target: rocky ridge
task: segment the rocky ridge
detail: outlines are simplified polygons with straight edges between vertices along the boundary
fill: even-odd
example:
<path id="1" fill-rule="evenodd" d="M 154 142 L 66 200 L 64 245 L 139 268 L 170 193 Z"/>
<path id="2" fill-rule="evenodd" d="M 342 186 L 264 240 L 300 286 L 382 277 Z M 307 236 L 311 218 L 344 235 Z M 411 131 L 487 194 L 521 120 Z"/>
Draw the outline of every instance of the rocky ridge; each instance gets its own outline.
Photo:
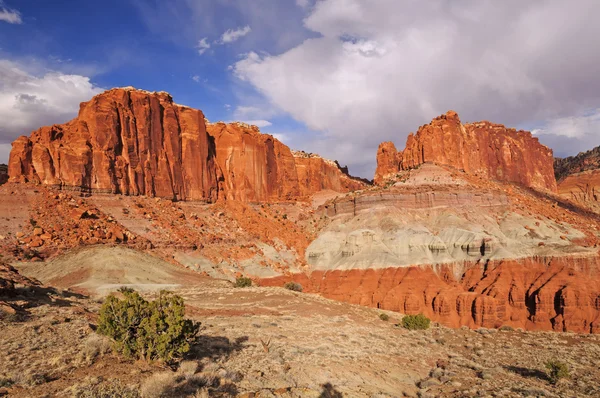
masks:
<path id="1" fill-rule="evenodd" d="M 327 178 L 317 182 L 312 179 L 325 167 L 317 162 L 311 162 L 309 169 L 318 168 L 314 173 L 303 171 L 303 178 L 299 181 L 296 161 L 289 148 L 270 135 L 261 134 L 257 127 L 238 123 L 207 124 L 201 111 L 174 103 L 171 96 L 164 92 L 153 93 L 128 87 L 109 90 L 94 97 L 91 101 L 81 104 L 79 116 L 66 124 L 43 127 L 33 132 L 30 137 L 23 136 L 14 141 L 9 162 L 9 174 L 11 182 L 31 182 L 88 192 L 151 196 L 180 200 L 197 200 L 213 202 L 220 198 L 248 201 L 266 201 L 289 200 L 314 193 L 314 189 L 331 189 L 349 190 L 364 187 L 364 183 L 350 179 L 336 167 L 328 169 Z M 306 162 L 302 161 L 300 168 L 306 170 Z"/>
<path id="2" fill-rule="evenodd" d="M 596 212 L 600 212 L 600 146 L 589 151 L 580 153 L 576 156 L 565 158 L 556 158 L 554 163 L 556 178 L 558 182 L 558 192 L 564 197 L 582 205 L 586 206 Z"/>
<path id="3" fill-rule="evenodd" d="M 436 118 L 430 124 L 419 127 L 417 133 L 408 135 L 405 149 L 398 152 L 392 142 L 381 143 L 377 155 L 377 168 L 374 181 L 380 185 L 400 171 L 417 167 L 425 162 L 448 166 L 487 178 L 518 183 L 528 187 L 555 192 L 557 188 L 554 175 L 552 151 L 543 145 L 528 132 L 507 128 L 502 125 L 485 121 L 467 124 L 462 124 L 456 112 L 448 111 L 447 113 Z"/>
<path id="4" fill-rule="evenodd" d="M 538 193 L 511 183 L 503 183 L 457 171 L 453 168 L 425 164 L 419 168 L 400 172 L 397 180 L 386 187 L 374 188 L 337 198 L 323 205 L 317 213 L 329 220 L 306 250 L 306 259 L 313 272 L 289 274 L 262 280 L 263 284 L 277 286 L 289 281 L 299 282 L 305 289 L 337 300 L 410 314 L 422 313 L 448 326 L 491 327 L 511 326 L 532 330 L 546 330 L 596 333 L 600 332 L 600 265 L 597 249 L 600 224 L 590 213 L 572 206 L 555 195 Z"/>

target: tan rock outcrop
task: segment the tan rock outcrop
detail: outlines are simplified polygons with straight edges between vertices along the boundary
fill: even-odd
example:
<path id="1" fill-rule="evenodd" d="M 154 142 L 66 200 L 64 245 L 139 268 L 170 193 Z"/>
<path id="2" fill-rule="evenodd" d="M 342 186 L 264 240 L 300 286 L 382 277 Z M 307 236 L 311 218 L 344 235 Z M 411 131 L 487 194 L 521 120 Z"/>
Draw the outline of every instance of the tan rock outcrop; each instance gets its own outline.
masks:
<path id="1" fill-rule="evenodd" d="M 420 127 L 417 133 L 408 136 L 404 151 L 398 152 L 393 144 L 389 142 L 381 144 L 378 151 L 375 182 L 381 184 L 388 178 L 403 170 L 414 168 L 424 163 L 432 163 L 450 166 L 468 173 L 502 181 L 516 182 L 528 187 L 555 192 L 557 189 L 553 166 L 553 155 L 550 149 L 539 143 L 538 139 L 525 131 L 519 131 L 485 121 L 476 123 L 462 124 L 457 114 L 451 111 L 434 119 L 430 124 Z"/>

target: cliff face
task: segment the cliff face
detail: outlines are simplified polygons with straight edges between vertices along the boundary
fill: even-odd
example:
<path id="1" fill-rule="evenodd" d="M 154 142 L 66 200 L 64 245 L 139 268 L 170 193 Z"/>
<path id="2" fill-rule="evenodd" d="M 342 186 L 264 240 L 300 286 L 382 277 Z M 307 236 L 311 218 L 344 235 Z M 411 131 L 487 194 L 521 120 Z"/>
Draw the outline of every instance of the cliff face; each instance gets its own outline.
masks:
<path id="1" fill-rule="evenodd" d="M 518 183 L 529 187 L 556 192 L 557 188 L 554 175 L 552 151 L 543 145 L 528 132 L 506 128 L 502 125 L 483 122 L 462 125 L 456 112 L 451 111 L 433 120 L 430 124 L 420 127 L 416 134 L 408 136 L 405 151 L 397 151 L 393 143 L 387 142 L 380 145 L 377 157 L 377 168 L 374 181 L 380 185 L 389 177 L 402 170 L 414 168 L 424 163 L 433 163 L 445 165 L 487 178 Z"/>
<path id="2" fill-rule="evenodd" d="M 269 135 L 260 134 L 257 128 L 237 123 L 209 125 L 209 133 L 202 111 L 175 104 L 168 93 L 152 93 L 131 88 L 109 90 L 82 104 L 77 118 L 65 124 L 39 128 L 30 137 L 20 136 L 13 144 L 9 162 L 9 175 L 12 182 L 33 182 L 84 191 L 154 196 L 182 200 L 216 201 L 219 197 L 244 201 L 286 200 L 313 193 L 321 185 L 344 191 L 353 188 L 340 183 L 347 178 L 341 171 L 329 173 L 325 178 L 334 182 L 321 184 L 310 181 L 299 185 L 296 161 L 289 148 Z"/>
<path id="3" fill-rule="evenodd" d="M 201 111 L 176 105 L 168 93 L 149 93 L 141 90 L 116 89 L 100 94 L 87 103 L 82 103 L 78 117 L 66 124 L 43 127 L 33 132 L 30 138 L 20 137 L 13 145 L 9 162 L 10 181 L 29 181 L 101 192 L 166 197 L 184 200 L 213 200 L 217 198 L 215 157 L 214 148 L 210 145 L 204 122 L 204 116 Z"/>
<path id="4" fill-rule="evenodd" d="M 260 133 L 256 126 L 251 126 L 240 123 L 217 123 L 208 125 L 208 132 L 214 140 L 216 148 L 216 160 L 223 177 L 220 182 L 219 190 L 223 192 L 226 199 L 245 201 L 263 201 L 292 199 L 299 196 L 298 179 L 293 156 L 289 148 L 271 136 Z"/>
<path id="5" fill-rule="evenodd" d="M 297 171 L 300 191 L 303 196 L 307 196 L 322 190 L 331 190 L 339 192 L 345 192 L 362 189 L 367 185 L 364 182 L 351 177 L 347 174 L 347 170 L 343 170 L 336 162 L 325 159 L 313 154 L 308 154 L 301 151 L 294 151 L 293 154 Z"/>
<path id="6" fill-rule="evenodd" d="M 314 271 L 310 275 L 302 274 L 262 280 L 261 285 L 280 286 L 287 281 L 292 280 L 301 284 L 306 292 L 315 292 L 332 299 L 409 314 L 423 313 L 434 320 L 451 327 L 462 326 L 496 328 L 505 325 L 532 330 L 548 330 L 587 333 L 600 333 L 600 271 L 598 257 L 585 258 L 558 258 L 550 259 L 536 258 L 490 262 L 486 264 L 450 264 L 431 266 L 359 270 Z"/>

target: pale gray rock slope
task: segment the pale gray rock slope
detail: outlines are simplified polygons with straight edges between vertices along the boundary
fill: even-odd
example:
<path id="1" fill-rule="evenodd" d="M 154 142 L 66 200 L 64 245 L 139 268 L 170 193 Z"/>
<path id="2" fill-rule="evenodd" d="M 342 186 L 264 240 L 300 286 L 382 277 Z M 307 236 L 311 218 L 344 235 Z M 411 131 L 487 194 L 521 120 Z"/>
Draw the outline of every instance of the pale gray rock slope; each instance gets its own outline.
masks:
<path id="1" fill-rule="evenodd" d="M 546 217 L 511 210 L 510 198 L 500 192 L 480 192 L 457 177 L 452 177 L 448 171 L 433 165 L 425 165 L 388 191 L 343 198 L 329 204 L 321 210 L 333 220 L 308 247 L 306 257 L 310 265 L 319 270 L 382 268 L 429 264 L 458 263 L 468 261 L 481 261 L 570 254 L 586 254 L 592 251 L 574 245 L 571 241 L 586 236 L 566 223 L 558 223 Z"/>

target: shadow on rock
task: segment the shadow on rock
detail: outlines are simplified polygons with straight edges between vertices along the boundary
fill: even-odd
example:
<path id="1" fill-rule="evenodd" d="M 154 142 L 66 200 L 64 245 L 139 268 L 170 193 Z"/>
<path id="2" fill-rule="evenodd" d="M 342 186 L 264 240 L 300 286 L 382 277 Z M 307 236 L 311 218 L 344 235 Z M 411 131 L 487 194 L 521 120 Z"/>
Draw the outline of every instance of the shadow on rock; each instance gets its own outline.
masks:
<path id="1" fill-rule="evenodd" d="M 334 388 L 332 384 L 331 383 L 327 383 L 322 386 L 323 390 L 319 396 L 319 398 L 343 398 L 343 394 Z"/>
<path id="2" fill-rule="evenodd" d="M 518 374 L 524 377 L 531 378 L 536 378 L 542 380 L 548 381 L 548 377 L 546 373 L 537 369 L 530 369 L 522 367 L 512 366 L 505 366 L 504 368 L 508 371 Z"/>
<path id="3" fill-rule="evenodd" d="M 250 339 L 246 336 L 240 337 L 234 340 L 230 340 L 229 338 L 222 336 L 217 336 L 199 335 L 187 356 L 190 358 L 197 359 L 209 358 L 213 360 L 225 357 L 225 358 L 236 352 L 240 351 L 246 347 L 245 343 Z"/>

